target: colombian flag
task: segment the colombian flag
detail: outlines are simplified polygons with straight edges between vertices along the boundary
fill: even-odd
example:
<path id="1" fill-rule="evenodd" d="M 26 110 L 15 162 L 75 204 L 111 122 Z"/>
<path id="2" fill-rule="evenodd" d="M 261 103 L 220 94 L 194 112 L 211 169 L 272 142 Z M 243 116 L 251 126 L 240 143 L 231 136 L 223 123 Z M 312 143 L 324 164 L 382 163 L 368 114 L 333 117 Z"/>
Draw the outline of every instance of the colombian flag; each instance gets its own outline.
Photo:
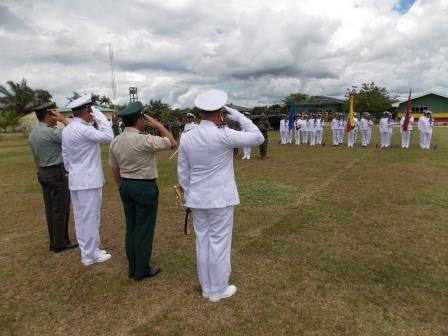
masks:
<path id="1" fill-rule="evenodd" d="M 351 92 L 349 94 L 349 113 L 346 128 L 347 133 L 354 129 L 355 128 L 354 115 L 354 98 L 355 94 Z"/>

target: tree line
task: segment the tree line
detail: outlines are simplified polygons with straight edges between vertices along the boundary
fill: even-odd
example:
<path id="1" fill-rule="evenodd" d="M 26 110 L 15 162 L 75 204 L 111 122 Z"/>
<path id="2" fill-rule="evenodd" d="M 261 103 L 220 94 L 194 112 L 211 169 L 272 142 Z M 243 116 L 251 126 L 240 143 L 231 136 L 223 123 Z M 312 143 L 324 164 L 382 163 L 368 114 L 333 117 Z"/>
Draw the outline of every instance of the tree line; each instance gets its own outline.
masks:
<path id="1" fill-rule="evenodd" d="M 5 132 L 9 128 L 15 131 L 19 123 L 21 117 L 31 112 L 34 105 L 38 105 L 50 102 L 53 98 L 50 92 L 43 89 L 33 89 L 28 86 L 26 79 L 23 79 L 19 82 L 7 81 L 5 85 L 0 85 L 0 126 Z M 369 112 L 375 115 L 380 113 L 386 110 L 390 110 L 393 103 L 397 101 L 397 97 L 389 93 L 386 88 L 376 86 L 374 82 L 362 84 L 361 89 L 357 92 L 355 110 L 362 112 Z M 194 108 L 187 108 L 181 109 L 173 108 L 168 104 L 164 103 L 160 100 L 155 100 L 151 99 L 148 103 L 144 105 L 144 112 L 159 119 L 162 123 L 170 125 L 182 123 L 185 115 L 188 112 L 193 113 L 198 116 L 198 111 Z M 283 98 L 281 102 L 275 104 L 263 106 L 256 106 L 251 109 L 252 114 L 258 114 L 265 113 L 269 114 L 288 113 L 292 100 L 297 107 L 300 101 L 304 101 L 311 96 L 307 93 L 301 92 L 294 92 Z M 94 105 L 99 105 L 119 110 L 125 106 L 114 106 L 110 98 L 105 95 L 101 95 L 92 93 L 92 101 Z M 69 103 L 81 96 L 78 92 L 74 91 L 71 96 L 66 98 Z M 346 99 L 343 108 L 344 112 L 348 111 L 348 100 Z M 296 106 L 296 111 L 300 113 Z"/>

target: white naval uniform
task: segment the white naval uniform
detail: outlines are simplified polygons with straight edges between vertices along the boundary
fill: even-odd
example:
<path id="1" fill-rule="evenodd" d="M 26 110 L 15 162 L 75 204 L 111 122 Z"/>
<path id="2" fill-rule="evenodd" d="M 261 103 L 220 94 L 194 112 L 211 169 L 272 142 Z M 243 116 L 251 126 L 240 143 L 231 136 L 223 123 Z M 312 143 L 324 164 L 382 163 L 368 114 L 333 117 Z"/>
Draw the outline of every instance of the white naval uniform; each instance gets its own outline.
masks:
<path id="1" fill-rule="evenodd" d="M 343 144 L 344 134 L 344 122 L 342 118 L 338 121 L 337 128 L 338 126 L 338 138 L 339 144 Z"/>
<path id="2" fill-rule="evenodd" d="M 353 144 L 355 145 L 357 141 L 357 137 L 359 130 L 359 121 L 356 116 L 355 118 L 354 116 L 354 121 L 355 127 L 353 131 L 354 131 Z"/>
<path id="3" fill-rule="evenodd" d="M 308 120 L 304 119 L 306 120 L 302 120 L 302 142 L 303 144 L 307 144 L 308 143 L 309 133 Z"/>
<path id="4" fill-rule="evenodd" d="M 347 130 L 347 148 L 348 147 L 353 147 L 354 145 L 355 134 L 355 130 L 356 126 L 348 132 Z M 347 122 L 345 124 L 345 128 L 347 129 L 348 121 L 347 119 Z"/>
<path id="5" fill-rule="evenodd" d="M 318 145 L 322 145 L 323 131 L 324 124 L 324 120 L 319 118 L 320 119 L 316 119 L 316 144 Z"/>
<path id="6" fill-rule="evenodd" d="M 330 125 L 332 131 L 333 137 L 333 145 L 337 146 L 338 144 L 339 146 L 339 132 L 338 125 L 339 121 L 335 118 L 333 118 Z"/>
<path id="7" fill-rule="evenodd" d="M 310 142 L 310 146 L 315 146 L 316 140 L 316 119 L 312 118 L 308 121 L 307 125 L 308 125 L 309 138 Z"/>
<path id="8" fill-rule="evenodd" d="M 390 117 L 388 120 L 387 138 L 387 146 L 385 147 L 389 147 L 390 146 L 393 132 L 393 128 L 394 122 Z"/>
<path id="9" fill-rule="evenodd" d="M 187 123 L 185 124 L 183 132 L 187 132 L 192 129 L 198 126 L 196 123 L 192 122 L 191 123 Z"/>
<path id="10" fill-rule="evenodd" d="M 359 126 L 361 134 L 362 140 L 362 145 L 363 147 L 367 147 L 369 143 L 368 138 L 369 134 L 368 133 L 369 127 L 368 120 L 364 117 L 362 117 L 360 121 Z"/>
<path id="11" fill-rule="evenodd" d="M 300 145 L 301 141 L 301 130 L 302 124 L 300 119 L 296 119 L 294 123 L 295 139 L 295 143 L 296 145 Z"/>
<path id="12" fill-rule="evenodd" d="M 281 119 L 283 120 L 280 120 L 280 129 L 281 144 L 285 144 L 288 142 L 289 124 L 288 126 L 289 122 L 288 120 Z"/>
<path id="13" fill-rule="evenodd" d="M 192 209 L 193 221 L 196 234 L 196 249 L 198 274 L 203 293 L 210 296 L 222 294 L 227 288 L 231 269 L 230 256 L 234 206 L 240 203 L 234 175 L 233 158 L 233 148 L 238 147 L 261 145 L 265 140 L 262 134 L 252 121 L 240 113 L 237 120 L 244 131 L 238 131 L 225 127 L 217 127 L 212 121 L 202 120 L 197 128 L 183 135 L 180 142 L 178 160 L 178 173 L 179 183 L 185 191 L 186 206 Z"/>
<path id="14" fill-rule="evenodd" d="M 367 145 L 369 145 L 371 141 L 372 134 L 373 122 L 371 119 L 368 119 L 368 123 L 367 140 Z"/>
<path id="15" fill-rule="evenodd" d="M 65 168 L 69 174 L 69 185 L 72 201 L 76 233 L 81 253 L 81 260 L 83 264 L 88 264 L 101 257 L 99 232 L 100 218 L 100 212 L 102 196 L 102 189 L 104 182 L 104 178 L 101 160 L 101 150 L 100 143 L 110 143 L 114 138 L 112 129 L 103 113 L 94 107 L 92 107 L 93 116 L 98 125 L 98 130 L 88 123 L 81 119 L 76 117 L 62 130 L 62 154 Z"/>
<path id="16" fill-rule="evenodd" d="M 402 148 L 409 148 L 410 143 L 411 131 L 412 133 L 414 118 L 412 117 L 410 117 L 407 129 L 405 132 L 403 128 L 405 120 L 405 116 L 403 116 L 400 120 L 400 131 L 402 139 Z"/>
<path id="17" fill-rule="evenodd" d="M 423 149 L 429 149 L 430 147 L 431 140 L 432 134 L 432 130 L 434 123 L 433 119 L 425 116 L 423 116 L 419 118 L 418 123 L 418 128 L 420 132 L 420 147 Z"/>
<path id="18" fill-rule="evenodd" d="M 381 141 L 381 148 L 383 148 L 387 147 L 388 129 L 389 119 L 388 117 L 384 117 L 380 119 L 379 124 L 379 129 Z"/>

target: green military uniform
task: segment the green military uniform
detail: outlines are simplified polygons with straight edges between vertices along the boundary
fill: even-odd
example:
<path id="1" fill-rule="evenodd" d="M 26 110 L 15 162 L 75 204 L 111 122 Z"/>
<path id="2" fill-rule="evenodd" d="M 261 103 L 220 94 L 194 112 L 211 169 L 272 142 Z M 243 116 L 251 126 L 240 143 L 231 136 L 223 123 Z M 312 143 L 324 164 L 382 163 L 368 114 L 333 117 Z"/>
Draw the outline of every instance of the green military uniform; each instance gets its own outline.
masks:
<path id="1" fill-rule="evenodd" d="M 265 140 L 259 147 L 260 155 L 260 159 L 264 159 L 266 157 L 267 153 L 268 135 L 268 131 L 271 127 L 267 117 L 264 117 L 266 118 L 262 118 L 257 124 L 258 129 L 259 128 L 265 139 Z"/>
<path id="2" fill-rule="evenodd" d="M 45 207 L 50 246 L 50 250 L 58 251 L 64 249 L 70 244 L 68 232 L 68 228 L 70 205 L 70 195 L 68 187 L 68 179 L 63 165 L 62 152 L 62 145 L 61 130 L 51 126 L 43 122 L 39 122 L 39 125 L 33 129 L 29 137 L 29 143 L 33 158 L 38 163 L 38 168 L 37 177 L 42 189 Z M 54 104 L 49 104 L 34 108 L 37 113 L 44 113 Z"/>
<path id="3" fill-rule="evenodd" d="M 155 153 L 162 150 L 167 150 L 171 148 L 171 142 L 166 138 L 140 133 L 138 129 L 131 127 L 126 127 L 123 133 L 118 136 L 111 142 L 110 149 L 109 163 L 112 168 L 119 168 L 121 178 L 119 190 L 124 209 L 126 224 L 125 248 L 129 266 L 129 277 L 138 280 L 142 279 L 150 275 L 153 270 L 150 265 L 154 232 L 157 213 L 159 192 L 156 182 L 158 175 Z M 131 117 L 141 113 L 142 106 L 141 102 L 134 102 L 117 114 L 122 118 Z"/>

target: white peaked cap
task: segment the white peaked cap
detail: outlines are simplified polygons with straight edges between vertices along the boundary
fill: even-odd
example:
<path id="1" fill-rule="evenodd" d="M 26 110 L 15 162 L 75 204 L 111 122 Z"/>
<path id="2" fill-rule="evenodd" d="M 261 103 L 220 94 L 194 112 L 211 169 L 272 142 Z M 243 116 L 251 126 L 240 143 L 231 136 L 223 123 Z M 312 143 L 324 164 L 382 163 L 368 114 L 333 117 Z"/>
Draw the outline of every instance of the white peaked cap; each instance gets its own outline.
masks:
<path id="1" fill-rule="evenodd" d="M 67 107 L 73 109 L 75 109 L 84 105 L 92 103 L 91 102 L 91 98 L 93 97 L 89 94 L 86 94 L 76 99 L 69 103 Z"/>
<path id="2" fill-rule="evenodd" d="M 195 115 L 191 113 L 187 113 L 186 116 L 189 117 L 195 118 Z"/>
<path id="3" fill-rule="evenodd" d="M 194 103 L 196 107 L 203 111 L 216 111 L 220 109 L 227 103 L 228 97 L 224 91 L 216 89 L 210 89 L 203 92 L 196 97 Z"/>
<path id="4" fill-rule="evenodd" d="M 429 114 L 427 113 L 431 114 L 433 113 L 429 110 L 425 110 L 424 113 L 425 114 Z"/>

